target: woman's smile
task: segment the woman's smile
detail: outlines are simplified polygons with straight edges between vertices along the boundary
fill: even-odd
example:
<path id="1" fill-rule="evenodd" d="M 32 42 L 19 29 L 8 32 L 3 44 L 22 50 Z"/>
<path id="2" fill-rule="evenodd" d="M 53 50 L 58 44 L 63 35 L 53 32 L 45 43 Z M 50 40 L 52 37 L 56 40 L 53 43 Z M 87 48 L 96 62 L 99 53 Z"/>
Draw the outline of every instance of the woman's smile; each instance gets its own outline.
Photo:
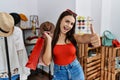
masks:
<path id="1" fill-rule="evenodd" d="M 72 29 L 66 26 L 64 26 L 64 30 L 66 31 L 70 31 L 68 30 Z"/>

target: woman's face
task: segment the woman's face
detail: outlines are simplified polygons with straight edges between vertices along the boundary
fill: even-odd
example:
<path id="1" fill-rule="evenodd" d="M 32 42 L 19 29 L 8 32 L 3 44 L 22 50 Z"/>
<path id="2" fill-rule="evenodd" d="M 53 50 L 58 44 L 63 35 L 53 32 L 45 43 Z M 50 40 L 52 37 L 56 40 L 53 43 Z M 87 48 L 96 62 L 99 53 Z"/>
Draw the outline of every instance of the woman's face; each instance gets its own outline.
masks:
<path id="1" fill-rule="evenodd" d="M 75 22 L 75 20 L 73 16 L 67 15 L 69 16 L 65 16 L 61 21 L 60 28 L 60 33 L 65 34 L 72 29 Z"/>

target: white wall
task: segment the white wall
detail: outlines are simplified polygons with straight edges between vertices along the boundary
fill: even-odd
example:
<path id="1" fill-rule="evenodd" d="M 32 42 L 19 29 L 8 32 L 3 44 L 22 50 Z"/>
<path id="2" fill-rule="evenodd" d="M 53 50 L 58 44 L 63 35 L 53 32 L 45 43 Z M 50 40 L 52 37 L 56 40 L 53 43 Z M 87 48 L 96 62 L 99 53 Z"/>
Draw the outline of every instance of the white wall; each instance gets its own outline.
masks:
<path id="1" fill-rule="evenodd" d="M 100 0 L 91 0 L 91 15 L 93 19 L 93 26 L 95 30 L 96 33 L 100 34 L 101 30 L 100 31 L 101 27 L 101 7 L 102 1 Z"/>
<path id="2" fill-rule="evenodd" d="M 69 8 L 70 9 L 74 11 L 75 11 L 75 0 L 68 0 L 70 1 L 64 0 L 41 0 L 43 1 L 39 0 L 38 1 L 38 8 L 40 23 L 41 23 L 45 21 L 50 21 L 54 23 L 55 25 L 58 18 L 61 13 L 62 12 L 67 9 Z"/>
<path id="3" fill-rule="evenodd" d="M 120 26 L 120 20 L 119 22 L 120 16 L 120 8 L 119 10 L 120 6 L 120 0 L 113 0 L 115 1 L 111 0 L 102 0 L 102 13 L 101 28 L 101 36 L 104 30 L 110 30 L 116 37 L 120 42 L 120 30 L 119 32 L 120 29 L 119 24 Z"/>
<path id="4" fill-rule="evenodd" d="M 0 3 L 0 11 L 8 12 L 9 13 L 14 12 L 27 14 L 25 15 L 29 18 L 30 15 L 39 15 L 40 23 L 41 23 L 48 20 L 54 23 L 56 23 L 57 20 L 59 15 L 60 15 L 60 13 L 68 8 L 69 8 L 74 11 L 75 11 L 75 1 L 73 0 L 66 1 L 64 0 L 57 1 L 55 0 L 23 0 L 25 1 L 21 0 L 2 0 Z"/>
<path id="5" fill-rule="evenodd" d="M 78 15 L 85 16 L 91 16 L 91 1 L 89 0 L 76 0 L 76 12 Z"/>
<path id="6" fill-rule="evenodd" d="M 1 1 L 0 2 L 0 11 L 2 11 L 10 13 L 12 12 L 23 13 L 29 18 L 30 15 L 34 14 L 38 14 L 38 11 L 37 0 L 3 0 Z"/>
<path id="7" fill-rule="evenodd" d="M 110 20 L 111 25 L 110 28 L 120 42 L 120 19 L 119 21 L 120 17 L 120 0 L 113 0 L 115 1 L 112 0 L 111 7 L 111 20 L 110 18 L 111 22 Z"/>
<path id="8" fill-rule="evenodd" d="M 101 16 L 101 12 L 100 14 L 101 10 L 101 0 L 76 0 L 76 13 L 81 16 L 87 16 L 85 17 L 89 16 L 94 20 L 93 23 L 94 28 L 96 33 L 100 34 L 100 26 Z"/>
<path id="9" fill-rule="evenodd" d="M 113 0 L 102 0 L 102 5 L 101 9 L 102 7 L 101 16 L 101 36 L 103 32 L 103 31 L 108 30 L 110 30 L 110 26 L 111 26 L 110 22 L 111 18 L 111 1 Z"/>

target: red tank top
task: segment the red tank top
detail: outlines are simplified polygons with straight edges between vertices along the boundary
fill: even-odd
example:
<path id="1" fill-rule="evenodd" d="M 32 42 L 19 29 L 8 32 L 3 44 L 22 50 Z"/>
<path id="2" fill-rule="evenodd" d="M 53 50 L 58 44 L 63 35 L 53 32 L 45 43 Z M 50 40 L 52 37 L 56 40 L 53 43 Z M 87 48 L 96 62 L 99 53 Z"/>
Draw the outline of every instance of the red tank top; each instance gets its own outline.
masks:
<path id="1" fill-rule="evenodd" d="M 54 50 L 53 48 L 54 59 L 54 63 L 60 65 L 66 65 L 71 63 L 76 57 L 76 49 L 72 43 L 68 43 L 70 44 L 62 44 L 64 45 L 59 44 L 55 45 Z"/>

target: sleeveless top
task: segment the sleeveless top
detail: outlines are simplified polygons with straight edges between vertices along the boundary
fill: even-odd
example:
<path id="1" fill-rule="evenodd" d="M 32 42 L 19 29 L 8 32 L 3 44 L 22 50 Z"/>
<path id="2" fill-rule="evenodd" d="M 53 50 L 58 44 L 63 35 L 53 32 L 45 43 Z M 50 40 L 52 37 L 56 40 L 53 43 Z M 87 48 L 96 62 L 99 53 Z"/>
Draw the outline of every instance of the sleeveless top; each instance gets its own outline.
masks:
<path id="1" fill-rule="evenodd" d="M 54 49 L 53 50 L 54 59 L 54 63 L 60 65 L 67 65 L 71 63 L 73 60 L 74 62 L 74 60 L 76 57 L 76 49 L 72 43 L 67 43 L 69 44 L 59 44 L 55 45 Z"/>

